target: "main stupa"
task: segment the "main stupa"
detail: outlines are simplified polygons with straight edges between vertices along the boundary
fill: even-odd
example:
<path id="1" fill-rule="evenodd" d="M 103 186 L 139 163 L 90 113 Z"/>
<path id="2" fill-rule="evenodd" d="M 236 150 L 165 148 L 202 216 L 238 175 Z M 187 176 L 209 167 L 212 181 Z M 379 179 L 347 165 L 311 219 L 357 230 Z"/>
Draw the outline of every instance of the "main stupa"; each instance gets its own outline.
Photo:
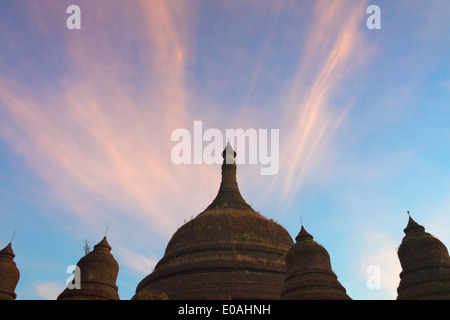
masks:
<path id="1" fill-rule="evenodd" d="M 199 215 L 179 228 L 172 237 L 167 246 L 164 257 L 158 262 L 153 272 L 143 279 L 137 287 L 134 299 L 148 299 L 164 297 L 175 300 L 238 299 L 266 299 L 275 300 L 279 299 L 286 275 L 285 258 L 286 253 L 293 244 L 293 240 L 283 227 L 253 210 L 241 196 L 236 179 L 236 165 L 234 160 L 236 154 L 228 142 L 222 154 L 224 160 L 222 166 L 222 179 L 218 193 L 213 202 Z"/>

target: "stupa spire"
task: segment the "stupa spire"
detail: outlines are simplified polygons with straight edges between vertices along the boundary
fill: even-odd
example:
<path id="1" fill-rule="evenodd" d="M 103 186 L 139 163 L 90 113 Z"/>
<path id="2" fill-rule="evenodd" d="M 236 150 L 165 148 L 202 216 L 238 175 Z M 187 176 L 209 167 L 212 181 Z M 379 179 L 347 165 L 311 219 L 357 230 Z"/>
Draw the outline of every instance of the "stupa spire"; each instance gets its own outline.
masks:
<path id="1" fill-rule="evenodd" d="M 313 240 L 313 236 L 307 232 L 303 225 L 302 225 L 299 233 L 295 239 L 298 243 L 298 241 L 307 240 Z"/>
<path id="2" fill-rule="evenodd" d="M 404 230 L 404 232 L 406 235 L 409 231 L 414 230 L 416 229 L 421 231 L 424 232 L 425 228 L 416 222 L 411 216 L 409 211 L 407 211 L 408 217 L 408 223 Z"/>
<path id="3" fill-rule="evenodd" d="M 222 156 L 224 160 L 222 166 L 222 178 L 219 190 L 217 195 L 213 202 L 209 205 L 207 209 L 228 208 L 251 209 L 251 208 L 246 202 L 241 195 L 238 186 L 236 178 L 236 174 L 237 168 L 235 161 L 236 153 L 232 147 L 229 141 L 228 141 L 226 146 L 222 153 Z"/>
<path id="4" fill-rule="evenodd" d="M 7 246 L 0 251 L 0 256 L 3 257 L 7 257 L 11 259 L 12 260 L 14 259 L 15 255 L 12 249 L 12 243 L 10 242 Z"/>

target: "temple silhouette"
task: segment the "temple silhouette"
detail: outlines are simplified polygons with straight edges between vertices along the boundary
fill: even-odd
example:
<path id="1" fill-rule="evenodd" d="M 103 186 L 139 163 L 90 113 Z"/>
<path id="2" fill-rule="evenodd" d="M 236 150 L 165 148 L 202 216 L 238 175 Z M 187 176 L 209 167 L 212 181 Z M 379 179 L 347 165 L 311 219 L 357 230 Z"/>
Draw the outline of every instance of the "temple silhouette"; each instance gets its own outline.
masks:
<path id="1" fill-rule="evenodd" d="M 282 226 L 252 209 L 241 196 L 236 179 L 237 168 L 234 160 L 236 154 L 228 142 L 222 154 L 224 159 L 221 169 L 222 178 L 217 196 L 207 208 L 193 219 L 183 225 L 175 232 L 167 245 L 164 256 L 157 264 L 152 272 L 137 285 L 133 300 L 289 300 L 352 300 L 332 269 L 329 252 L 314 240 L 302 224 L 299 233 L 294 242 L 289 234 Z M 401 269 L 397 300 L 440 299 L 450 299 L 450 259 L 446 246 L 410 217 L 404 231 L 405 235 L 398 250 Z M 57 300 L 120 300 L 116 283 L 119 266 L 111 253 L 112 249 L 105 236 L 90 252 L 81 258 L 77 264 L 81 274 L 81 285 L 79 289 L 66 289 L 58 296 Z M 14 261 L 15 256 L 10 242 L 0 253 L 0 300 L 16 300 L 15 289 L 21 275 Z"/>

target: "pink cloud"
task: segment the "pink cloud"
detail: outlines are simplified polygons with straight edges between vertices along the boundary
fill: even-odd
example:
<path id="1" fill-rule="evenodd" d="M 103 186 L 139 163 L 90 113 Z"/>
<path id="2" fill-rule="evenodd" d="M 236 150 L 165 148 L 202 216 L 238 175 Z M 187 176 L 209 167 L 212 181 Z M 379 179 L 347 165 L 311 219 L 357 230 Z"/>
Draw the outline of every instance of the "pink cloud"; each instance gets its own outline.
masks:
<path id="1" fill-rule="evenodd" d="M 140 1 L 139 6 L 145 28 L 137 30 L 136 36 L 149 46 L 143 46 L 141 65 L 145 77 L 139 80 L 150 85 L 144 92 L 138 91 L 127 80 L 136 70 L 126 56 L 114 50 L 114 37 L 127 35 L 101 31 L 108 26 L 108 13 L 113 14 L 114 6 L 101 7 L 106 11 L 96 16 L 99 27 L 81 36 L 68 36 L 63 61 L 67 62 L 68 73 L 54 89 L 48 89 L 44 92 L 29 89 L 4 78 L 0 79 L 0 98 L 2 111 L 5 115 L 0 122 L 3 138 L 27 160 L 31 168 L 49 185 L 51 194 L 85 221 L 98 222 L 113 218 L 109 210 L 137 219 L 148 225 L 158 234 L 163 234 L 179 226 L 184 217 L 190 216 L 195 212 L 185 211 L 186 207 L 198 208 L 185 203 L 208 204 L 203 193 L 186 193 L 186 186 L 202 182 L 209 184 L 199 167 L 183 168 L 174 166 L 170 158 L 172 144 L 170 138 L 171 132 L 189 119 L 185 103 L 186 98 L 184 72 L 187 50 L 179 27 L 189 17 L 181 16 L 167 1 Z M 89 10 L 98 10 L 93 3 Z"/>
<path id="2" fill-rule="evenodd" d="M 0 78 L 0 93 L 1 109 L 5 116 L 0 121 L 2 135 L 28 162 L 30 166 L 48 185 L 51 193 L 79 217 L 87 221 L 127 217 L 141 221 L 158 234 L 170 234 L 184 219 L 202 211 L 215 196 L 220 180 L 220 166 L 175 166 L 170 159 L 172 144 L 170 138 L 172 130 L 193 124 L 193 114 L 198 112 L 195 93 L 189 91 L 186 63 L 194 56 L 195 28 L 192 18 L 198 18 L 189 2 L 140 1 L 133 10 L 118 14 L 122 8 L 116 4 L 89 3 L 89 11 L 95 19 L 85 19 L 89 32 L 67 34 L 67 30 L 52 31 L 64 38 L 63 60 L 67 71 L 53 89 L 33 90 L 5 78 Z M 207 101 L 209 109 L 201 115 L 206 127 L 215 127 L 219 124 L 233 124 L 234 128 L 274 128 L 283 125 L 280 173 L 275 179 L 274 187 L 282 189 L 281 199 L 291 199 L 308 177 L 306 172 L 313 172 L 325 164 L 323 159 L 334 133 L 340 126 L 351 106 L 340 110 L 331 109 L 330 99 L 339 89 L 339 83 L 347 74 L 355 70 L 365 51 L 360 29 L 365 10 L 363 4 L 355 5 L 349 1 L 334 3 L 320 1 L 316 4 L 304 52 L 285 95 L 289 98 L 280 101 L 281 115 L 268 118 L 244 102 L 245 107 L 231 114 L 215 101 Z M 259 9 L 265 14 L 282 11 L 296 5 L 292 2 L 267 2 Z M 241 186 L 261 188 L 258 178 L 252 179 L 241 168 L 237 176 Z M 265 67 L 263 52 L 256 63 L 248 96 Z M 127 45 L 139 40 L 139 51 L 130 50 Z M 265 48 L 270 48 L 274 33 L 268 35 Z M 44 34 L 51 25 L 44 23 L 38 27 Z M 226 9 L 231 11 L 239 9 L 239 3 Z M 41 18 L 46 18 L 46 11 L 37 11 Z M 117 46 L 116 38 L 121 38 L 122 47 Z M 274 191 L 266 187 L 263 195 Z M 113 217 L 109 210 L 122 215 Z"/>
<path id="3" fill-rule="evenodd" d="M 283 186 L 282 199 L 291 199 L 305 181 L 307 175 L 313 173 L 324 164 L 326 153 L 333 142 L 333 135 L 343 122 L 352 105 L 350 100 L 348 106 L 340 110 L 335 110 L 331 102 L 331 98 L 340 91 L 340 82 L 347 76 L 358 70 L 363 57 L 367 57 L 364 40 L 361 34 L 365 9 L 364 2 L 357 5 L 350 1 L 344 1 L 331 3 L 327 1 L 318 1 L 315 7 L 315 15 L 305 45 L 304 57 L 299 61 L 299 68 L 292 85 L 284 115 L 288 134 L 281 155 L 281 167 L 282 173 L 279 178 L 279 184 Z"/>

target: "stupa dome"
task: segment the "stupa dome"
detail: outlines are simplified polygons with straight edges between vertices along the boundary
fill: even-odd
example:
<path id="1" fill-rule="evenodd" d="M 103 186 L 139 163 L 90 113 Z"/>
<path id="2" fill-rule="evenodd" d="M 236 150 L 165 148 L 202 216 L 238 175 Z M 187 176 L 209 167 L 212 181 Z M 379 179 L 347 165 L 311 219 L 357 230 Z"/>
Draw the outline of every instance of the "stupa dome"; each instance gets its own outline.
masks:
<path id="1" fill-rule="evenodd" d="M 285 265 L 284 256 L 293 242 L 288 232 L 277 223 L 264 217 L 249 206 L 241 196 L 236 180 L 235 152 L 228 143 L 223 153 L 222 179 L 217 196 L 207 209 L 178 229 L 172 237 L 167 246 L 164 257 L 157 264 L 153 272 L 141 281 L 137 287 L 134 299 L 139 299 L 150 292 L 158 292 L 166 294 L 168 298 L 176 300 L 183 299 L 191 300 L 210 299 L 279 299 L 285 276 Z"/>
<path id="2" fill-rule="evenodd" d="M 16 296 L 15 289 L 18 283 L 20 276 L 20 274 L 14 261 L 15 254 L 13 253 L 11 242 L 5 248 L 0 251 L 0 300 L 15 300 Z"/>
<path id="3" fill-rule="evenodd" d="M 401 281 L 397 290 L 399 300 L 406 299 L 450 299 L 450 260 L 448 251 L 445 245 L 439 240 L 430 234 L 425 232 L 425 228 L 417 223 L 410 217 L 407 226 L 404 230 L 405 235 L 398 250 L 398 255 L 402 269 L 400 276 Z"/>
<path id="4" fill-rule="evenodd" d="M 117 262 L 111 253 L 111 246 L 109 245 L 105 236 L 97 245 L 95 245 L 93 250 L 80 259 L 77 265 L 80 269 L 81 287 L 80 289 L 75 288 L 71 289 L 67 288 L 58 296 L 58 300 L 119 300 L 118 289 L 116 285 L 116 280 L 118 275 L 119 267 Z"/>
<path id="5" fill-rule="evenodd" d="M 287 274 L 281 298 L 287 300 L 350 300 L 350 297 L 346 294 L 346 290 L 339 282 L 331 267 L 330 256 L 325 248 L 313 240 L 313 236 L 307 232 L 303 225 L 300 232 L 296 238 L 296 242 L 289 250 L 286 255 L 286 264 Z"/>

